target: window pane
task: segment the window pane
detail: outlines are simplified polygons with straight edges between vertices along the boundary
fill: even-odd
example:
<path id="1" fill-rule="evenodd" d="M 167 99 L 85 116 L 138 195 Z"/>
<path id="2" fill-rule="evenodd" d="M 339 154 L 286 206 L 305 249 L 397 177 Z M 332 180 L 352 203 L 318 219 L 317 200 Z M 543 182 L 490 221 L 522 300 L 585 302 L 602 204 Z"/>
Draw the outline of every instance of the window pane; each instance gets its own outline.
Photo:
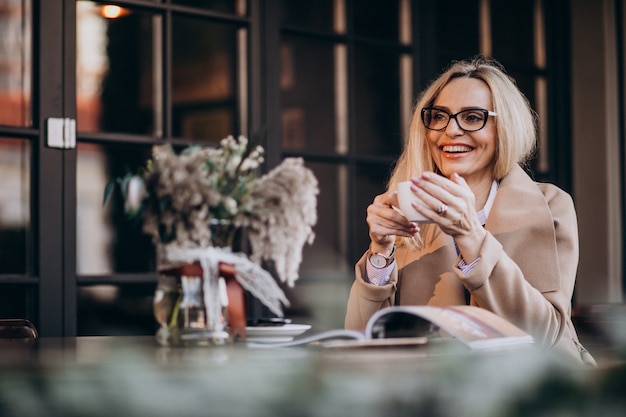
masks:
<path id="1" fill-rule="evenodd" d="M 154 284 L 127 284 L 125 285 L 98 285 L 79 287 L 77 293 L 77 336 L 106 335 L 155 335 L 158 326 L 153 314 L 153 308 Z"/>
<path id="2" fill-rule="evenodd" d="M 452 60 L 458 60 L 472 57 L 480 52 L 479 36 L 480 32 L 479 23 L 479 0 L 448 0 L 443 8 L 439 2 L 419 2 L 418 13 L 419 22 L 417 27 L 421 29 L 420 37 L 422 41 L 419 48 L 424 49 L 430 61 L 426 65 L 433 70 L 433 74 L 424 74 L 424 82 L 432 80 L 443 68 L 448 66 Z"/>
<path id="3" fill-rule="evenodd" d="M 316 236 L 313 246 L 305 245 L 304 249 L 303 274 L 310 274 L 321 269 L 335 270 L 339 273 L 345 261 L 345 242 L 347 231 L 346 217 L 349 194 L 347 183 L 347 166 L 342 165 L 319 163 L 306 163 L 307 167 L 311 169 L 319 182 L 320 193 L 318 197 L 318 221 L 314 228 Z M 326 262 L 321 260 L 327 258 Z"/>
<path id="4" fill-rule="evenodd" d="M 30 227 L 30 189 L 31 153 L 30 144 L 27 140 L 0 138 L 0 272 L 8 274 L 24 274 L 27 270 L 27 257 L 28 239 Z"/>
<path id="5" fill-rule="evenodd" d="M 534 1 L 526 1 L 500 2 L 496 1 L 491 3 L 491 23 L 494 36 L 492 38 L 493 56 L 497 58 L 500 62 L 505 62 L 508 66 L 519 65 L 526 66 L 531 65 L 534 61 Z M 516 16 L 512 20 L 510 16 Z"/>
<path id="6" fill-rule="evenodd" d="M 2 44 L 0 48 L 0 109 L 0 124 L 18 126 L 32 126 L 31 99 L 31 82 L 32 75 L 31 68 L 32 64 L 31 59 L 31 0 L 6 0 L 0 2 L 0 37 Z"/>
<path id="7" fill-rule="evenodd" d="M 535 86 L 536 78 L 533 74 L 510 71 L 509 75 L 514 78 L 518 87 L 522 92 L 528 99 L 532 107 L 536 110 L 535 90 Z"/>
<path id="8" fill-rule="evenodd" d="M 332 43 L 320 41 L 286 37 L 281 48 L 281 75 L 280 82 L 281 86 L 282 124 L 282 146 L 284 150 L 293 151 L 301 150 L 335 152 L 337 148 L 335 130 L 335 96 L 334 79 L 335 75 L 334 62 L 334 47 Z"/>
<path id="9" fill-rule="evenodd" d="M 38 317 L 37 310 L 37 290 L 34 286 L 26 285 L 19 285 L 3 284 L 0 293 L 0 318 L 21 318 L 29 320 L 37 326 Z"/>
<path id="10" fill-rule="evenodd" d="M 155 251 L 149 237 L 141 232 L 141 223 L 129 218 L 124 212 L 123 201 L 118 191 L 112 194 L 109 202 L 103 206 L 103 197 L 106 184 L 110 180 L 124 175 L 130 170 L 135 173 L 139 167 L 143 167 L 150 154 L 150 149 L 118 145 L 103 146 L 94 144 L 79 143 L 77 149 L 77 271 L 79 275 L 133 272 L 149 272 L 155 270 Z"/>
<path id="11" fill-rule="evenodd" d="M 314 321 L 315 325 L 323 329 L 333 329 L 343 326 L 345 315 L 345 307 L 354 275 L 354 264 L 347 261 L 348 223 L 348 207 L 351 194 L 347 185 L 348 166 L 326 163 L 307 163 L 307 167 L 311 168 L 319 182 L 320 192 L 318 199 L 318 221 L 314 229 L 316 235 L 314 243 L 303 247 L 303 258 L 300 270 L 300 279 L 288 295 L 291 305 L 285 313 L 290 317 L 300 317 L 305 322 Z"/>
<path id="12" fill-rule="evenodd" d="M 398 32 L 399 26 L 399 0 L 386 0 L 383 6 L 379 0 L 359 0 L 354 9 L 354 31 L 357 36 L 367 37 L 390 41 L 399 41 L 399 36 Z"/>
<path id="13" fill-rule="evenodd" d="M 161 88 L 161 78 L 160 46 L 153 46 L 159 43 L 161 20 L 159 16 L 130 9 L 121 9 L 118 14 L 108 18 L 103 17 L 104 7 L 85 1 L 78 1 L 77 6 L 77 54 L 76 58 L 77 98 L 77 130 L 85 132 L 116 132 L 155 135 L 161 134 Z"/>
<path id="14" fill-rule="evenodd" d="M 355 47 L 355 69 L 354 74 L 355 90 L 355 112 L 356 116 L 355 131 L 355 148 L 358 154 L 379 155 L 398 155 L 402 145 L 402 133 L 400 111 L 400 74 L 399 55 L 386 49 L 380 49 L 364 47 Z"/>
<path id="15" fill-rule="evenodd" d="M 281 25 L 328 31 L 333 30 L 333 11 L 334 3 L 339 2 L 336 0 L 281 0 Z"/>
<path id="16" fill-rule="evenodd" d="M 375 196 L 384 192 L 391 173 L 392 166 L 368 164 L 361 164 L 357 166 L 356 184 L 355 188 L 356 192 L 354 206 L 354 213 L 358 214 L 354 227 L 355 227 L 356 238 L 355 247 L 356 252 L 354 262 L 367 250 L 370 241 L 369 237 L 368 226 L 366 222 L 366 212 L 367 206 L 373 202 Z"/>
<path id="17" fill-rule="evenodd" d="M 242 15 L 246 15 L 246 0 L 172 0 L 172 4 L 205 9 L 221 12 Z"/>
<path id="18" fill-rule="evenodd" d="M 173 19 L 172 99 L 173 103 L 173 136 L 216 142 L 226 136 L 237 132 L 236 59 L 237 27 L 213 23 L 198 19 L 176 16 Z"/>

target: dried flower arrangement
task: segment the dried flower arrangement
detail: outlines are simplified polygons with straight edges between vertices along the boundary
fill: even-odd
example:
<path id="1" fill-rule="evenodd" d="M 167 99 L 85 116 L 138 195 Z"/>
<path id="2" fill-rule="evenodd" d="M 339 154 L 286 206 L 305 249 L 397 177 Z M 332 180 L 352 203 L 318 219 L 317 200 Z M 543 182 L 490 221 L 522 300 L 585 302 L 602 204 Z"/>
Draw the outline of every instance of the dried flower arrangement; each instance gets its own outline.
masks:
<path id="1" fill-rule="evenodd" d="M 318 183 L 312 171 L 305 167 L 302 158 L 287 158 L 279 165 L 262 177 L 257 173 L 263 161 L 264 149 L 259 146 L 249 149 L 247 138 L 229 136 L 221 141 L 220 147 L 188 147 L 177 153 L 168 145 L 155 145 L 142 175 L 131 174 L 107 185 L 105 202 L 115 185 L 119 185 L 124 196 L 126 212 L 142 219 L 144 232 L 150 235 L 157 246 L 166 247 L 175 253 L 212 247 L 212 224 L 219 222 L 229 223 L 235 228 L 244 230 L 250 245 L 250 253 L 246 260 L 260 266 L 262 261 L 271 262 L 281 282 L 293 286 L 298 277 L 298 271 L 302 258 L 302 250 L 305 243 L 312 243 L 314 236 L 313 227 L 317 221 L 317 196 L 319 192 Z M 282 294 L 268 296 L 273 299 L 270 308 L 276 312 L 277 296 L 285 304 Z M 241 282 L 247 290 L 252 283 L 251 274 Z M 258 285 L 255 294 L 262 298 L 269 298 L 257 292 L 265 290 Z"/>

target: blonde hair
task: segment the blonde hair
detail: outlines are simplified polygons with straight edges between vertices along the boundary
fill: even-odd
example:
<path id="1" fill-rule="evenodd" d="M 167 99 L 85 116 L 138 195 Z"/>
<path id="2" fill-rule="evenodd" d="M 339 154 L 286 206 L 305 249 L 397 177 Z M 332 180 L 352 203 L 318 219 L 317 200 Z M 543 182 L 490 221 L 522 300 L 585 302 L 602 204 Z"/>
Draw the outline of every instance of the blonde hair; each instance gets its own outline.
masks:
<path id="1" fill-rule="evenodd" d="M 493 110 L 498 114 L 495 118 L 497 137 L 496 155 L 493 171 L 494 179 L 499 180 L 503 177 L 517 164 L 524 165 L 534 153 L 536 142 L 536 116 L 527 99 L 519 89 L 514 81 L 497 61 L 483 56 L 478 56 L 468 60 L 454 62 L 421 93 L 414 109 L 404 149 L 398 160 L 388 184 L 388 189 L 395 189 L 399 182 L 409 180 L 410 177 L 419 175 L 423 172 L 437 170 L 426 139 L 427 130 L 421 121 L 421 109 L 433 105 L 440 92 L 451 80 L 459 78 L 473 78 L 483 81 L 491 91 Z"/>

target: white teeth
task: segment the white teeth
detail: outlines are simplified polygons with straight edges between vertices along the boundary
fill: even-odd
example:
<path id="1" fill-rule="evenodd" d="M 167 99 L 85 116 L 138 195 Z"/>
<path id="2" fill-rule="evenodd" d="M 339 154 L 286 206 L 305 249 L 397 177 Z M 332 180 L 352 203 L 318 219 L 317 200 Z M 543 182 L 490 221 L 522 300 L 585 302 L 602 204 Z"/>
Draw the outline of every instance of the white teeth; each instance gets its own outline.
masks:
<path id="1" fill-rule="evenodd" d="M 451 153 L 457 153 L 468 152 L 472 150 L 472 148 L 467 146 L 457 145 L 453 146 L 443 146 L 442 149 L 443 151 Z"/>

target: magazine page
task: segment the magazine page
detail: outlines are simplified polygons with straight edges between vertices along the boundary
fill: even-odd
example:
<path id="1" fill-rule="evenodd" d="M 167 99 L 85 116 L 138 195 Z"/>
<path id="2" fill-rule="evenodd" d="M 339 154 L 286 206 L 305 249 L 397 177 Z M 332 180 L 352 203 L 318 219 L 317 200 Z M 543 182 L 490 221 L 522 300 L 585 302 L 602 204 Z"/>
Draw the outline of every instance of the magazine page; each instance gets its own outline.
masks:
<path id="1" fill-rule="evenodd" d="M 310 344 L 327 340 L 360 341 L 364 341 L 366 337 L 364 332 L 353 330 L 338 329 L 334 330 L 331 330 L 316 334 L 295 339 L 290 341 L 280 342 L 249 342 L 248 347 L 257 347 L 261 348 L 266 347 L 290 347 Z"/>
<path id="2" fill-rule="evenodd" d="M 337 329 L 335 330 L 330 330 L 309 336 L 294 339 L 290 341 L 280 342 L 248 342 L 248 347 L 261 348 L 290 347 L 313 344 L 318 344 L 324 347 L 331 348 L 366 347 L 395 347 L 425 345 L 429 340 L 425 337 L 388 338 L 386 339 L 371 339 L 366 337 L 365 333 L 354 330 Z"/>
<path id="3" fill-rule="evenodd" d="M 460 305 L 443 307 L 429 306 L 394 306 L 376 312 L 370 319 L 364 332 L 352 330 L 340 329 L 332 330 L 283 342 L 248 342 L 249 347 L 288 347 L 318 343 L 326 347 L 373 347 L 422 345 L 427 343 L 429 338 L 438 338 L 442 336 L 451 336 L 473 349 L 488 349 L 533 343 L 532 337 L 511 323 L 487 310 L 472 306 Z"/>
<path id="4" fill-rule="evenodd" d="M 374 314 L 368 323 L 366 334 L 368 338 L 386 338 L 419 336 L 430 337 L 442 332 L 446 333 L 464 343 L 472 349 L 484 349 L 533 343 L 532 337 L 506 320 L 487 310 L 472 306 L 461 305 L 441 307 L 431 306 L 396 306 L 381 310 Z"/>

